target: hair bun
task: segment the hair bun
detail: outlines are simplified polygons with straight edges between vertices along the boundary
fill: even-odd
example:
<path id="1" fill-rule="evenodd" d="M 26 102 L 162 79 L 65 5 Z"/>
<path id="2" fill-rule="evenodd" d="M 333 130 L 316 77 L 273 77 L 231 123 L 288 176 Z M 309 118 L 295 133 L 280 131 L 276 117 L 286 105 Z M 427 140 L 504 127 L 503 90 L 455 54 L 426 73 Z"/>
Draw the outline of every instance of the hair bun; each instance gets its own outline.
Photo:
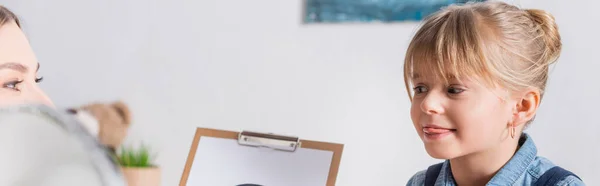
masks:
<path id="1" fill-rule="evenodd" d="M 543 53 L 540 57 L 541 62 L 551 63 L 555 61 L 559 57 L 562 47 L 561 37 L 559 33 L 557 24 L 555 22 L 555 18 L 549 13 L 543 10 L 535 9 L 527 9 L 526 11 L 539 28 L 539 31 L 544 41 L 545 45 L 545 49 Z"/>

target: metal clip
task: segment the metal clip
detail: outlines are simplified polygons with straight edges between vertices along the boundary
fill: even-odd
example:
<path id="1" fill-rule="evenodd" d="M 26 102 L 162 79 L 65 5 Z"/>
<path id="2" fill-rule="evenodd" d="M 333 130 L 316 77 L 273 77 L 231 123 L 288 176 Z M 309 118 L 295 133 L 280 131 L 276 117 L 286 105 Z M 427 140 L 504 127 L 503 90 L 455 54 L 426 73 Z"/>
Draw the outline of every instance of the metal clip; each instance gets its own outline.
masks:
<path id="1" fill-rule="evenodd" d="M 264 147 L 273 149 L 278 150 L 293 152 L 301 145 L 300 139 L 297 137 L 276 135 L 271 133 L 268 134 L 264 133 L 251 132 L 247 131 L 244 131 L 238 134 L 238 143 L 241 145 L 251 146 L 258 147 Z"/>

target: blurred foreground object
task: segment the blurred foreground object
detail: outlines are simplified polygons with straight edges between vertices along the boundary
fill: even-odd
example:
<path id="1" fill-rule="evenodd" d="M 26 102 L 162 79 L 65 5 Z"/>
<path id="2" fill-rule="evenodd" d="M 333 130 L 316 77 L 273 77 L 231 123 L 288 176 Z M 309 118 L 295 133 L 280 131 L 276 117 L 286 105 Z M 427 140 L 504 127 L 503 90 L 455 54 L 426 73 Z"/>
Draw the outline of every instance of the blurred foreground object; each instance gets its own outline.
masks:
<path id="1" fill-rule="evenodd" d="M 125 186 L 118 164 L 112 157 L 110 152 L 91 135 L 87 131 L 76 118 L 65 112 L 60 112 L 44 105 L 20 105 L 0 108 L 0 185 L 15 186 Z"/>
<path id="2" fill-rule="evenodd" d="M 114 153 L 120 147 L 126 136 L 131 123 L 131 116 L 129 108 L 123 101 L 117 101 L 112 103 L 102 103 L 98 102 L 85 105 L 78 108 L 73 108 L 69 109 L 69 112 L 76 115 L 85 128 L 104 145 Z"/>
<path id="3" fill-rule="evenodd" d="M 69 113 L 74 114 L 76 118 L 80 121 L 83 127 L 103 145 L 110 150 L 110 152 L 119 162 L 119 167 L 128 186 L 159 186 L 161 181 L 161 175 L 160 168 L 152 163 L 153 157 L 148 147 L 143 145 L 139 148 L 127 147 L 122 147 L 122 143 L 126 137 L 131 124 L 131 113 L 129 108 L 123 101 L 117 101 L 113 102 L 94 102 L 75 108 L 68 109 Z M 120 150 L 119 154 L 116 150 Z"/>

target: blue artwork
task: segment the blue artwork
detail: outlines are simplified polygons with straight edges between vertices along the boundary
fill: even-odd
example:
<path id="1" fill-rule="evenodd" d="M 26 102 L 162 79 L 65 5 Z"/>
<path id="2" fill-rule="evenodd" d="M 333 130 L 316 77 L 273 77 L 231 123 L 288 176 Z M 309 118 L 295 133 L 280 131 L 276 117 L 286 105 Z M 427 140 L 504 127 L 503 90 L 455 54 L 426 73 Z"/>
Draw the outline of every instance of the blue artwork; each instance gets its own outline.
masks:
<path id="1" fill-rule="evenodd" d="M 304 23 L 330 23 L 353 22 L 387 22 L 410 21 L 419 21 L 431 14 L 439 10 L 443 7 L 453 4 L 460 4 L 469 2 L 484 1 L 486 0 L 305 0 L 304 19 Z"/>

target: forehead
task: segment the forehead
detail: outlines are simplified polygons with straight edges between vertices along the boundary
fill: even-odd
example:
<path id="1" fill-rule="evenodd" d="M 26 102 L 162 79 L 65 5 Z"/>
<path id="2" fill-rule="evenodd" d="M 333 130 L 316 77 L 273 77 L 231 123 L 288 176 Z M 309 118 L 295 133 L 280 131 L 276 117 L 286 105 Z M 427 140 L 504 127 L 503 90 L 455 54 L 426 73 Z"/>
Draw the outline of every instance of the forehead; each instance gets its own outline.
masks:
<path id="1" fill-rule="evenodd" d="M 35 69 L 37 65 L 37 60 L 31 47 L 26 37 L 20 28 L 13 22 L 8 22 L 0 26 L 0 64 L 11 62 L 21 64 L 31 69 Z"/>
<path id="2" fill-rule="evenodd" d="M 465 72 L 459 70 L 455 70 L 447 66 L 438 64 L 430 61 L 424 60 L 417 62 L 410 65 L 410 70 L 406 72 L 410 79 L 417 80 L 454 80 L 461 79 L 465 78 Z"/>
<path id="3" fill-rule="evenodd" d="M 443 74 L 439 71 L 423 70 L 419 70 L 412 73 L 412 77 L 408 77 L 411 84 L 420 83 L 431 83 L 452 84 L 456 83 L 463 84 L 483 86 L 491 86 L 486 83 L 484 79 L 478 75 L 474 74 L 466 74 L 459 72 L 459 74 L 448 72 Z"/>

